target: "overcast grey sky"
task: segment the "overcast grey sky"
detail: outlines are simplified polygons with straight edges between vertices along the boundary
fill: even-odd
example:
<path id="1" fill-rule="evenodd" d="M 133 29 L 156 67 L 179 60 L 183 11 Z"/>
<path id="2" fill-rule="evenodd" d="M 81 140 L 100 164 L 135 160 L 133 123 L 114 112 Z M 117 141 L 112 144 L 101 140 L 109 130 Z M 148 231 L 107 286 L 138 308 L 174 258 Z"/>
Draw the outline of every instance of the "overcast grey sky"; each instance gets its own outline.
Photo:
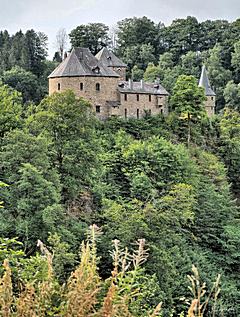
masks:
<path id="1" fill-rule="evenodd" d="M 197 17 L 199 21 L 210 19 L 225 19 L 232 21 L 240 17 L 240 0 L 142 0 L 48 0 L 0 0 L 0 30 L 7 29 L 10 33 L 14 33 L 21 28 L 24 31 L 31 28 L 46 33 L 49 38 L 49 52 L 51 57 L 54 47 L 54 42 L 56 34 L 59 28 L 65 28 L 68 33 L 79 24 L 83 24 L 91 22 L 101 22 L 113 27 L 116 22 L 124 18 L 136 16 L 140 17 L 145 15 L 156 22 L 162 21 L 166 25 L 170 24 L 173 19 L 178 18 L 183 18 L 189 15 Z"/>

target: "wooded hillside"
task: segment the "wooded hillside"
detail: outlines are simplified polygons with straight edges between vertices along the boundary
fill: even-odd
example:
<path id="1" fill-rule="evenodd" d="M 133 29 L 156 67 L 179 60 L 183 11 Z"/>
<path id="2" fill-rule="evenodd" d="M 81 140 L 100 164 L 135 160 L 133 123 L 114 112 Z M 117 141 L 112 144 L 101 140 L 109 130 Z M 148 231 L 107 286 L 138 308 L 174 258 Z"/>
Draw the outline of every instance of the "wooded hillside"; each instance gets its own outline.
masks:
<path id="1" fill-rule="evenodd" d="M 199 22 L 193 17 L 175 20 L 168 28 L 143 17 L 122 20 L 118 23 L 117 42 L 110 42 L 107 26 L 96 24 L 79 26 L 69 34 L 73 45 L 90 47 L 93 52 L 106 45 L 112 47 L 129 66 L 129 77 L 154 81 L 157 77 L 171 93 L 169 117 L 147 115 L 141 120 L 112 118 L 105 122 L 98 121 L 93 115 L 88 101 L 76 97 L 72 90 L 47 96 L 47 76 L 58 63 L 46 60 L 46 36 L 32 30 L 11 35 L 6 31 L 0 32 L 0 74 L 2 79 L 0 92 L 0 260 L 9 259 L 1 268 L 0 309 L 2 316 L 152 316 L 155 307 L 162 301 L 162 316 L 185 316 L 194 297 L 189 289 L 187 275 L 191 274 L 192 263 L 199 269 L 201 281 L 205 281 L 209 291 L 215 278 L 221 273 L 220 286 L 221 290 L 215 307 L 213 292 L 203 316 L 238 316 L 240 311 L 239 197 L 240 193 L 240 22 L 214 21 Z M 208 68 L 209 76 L 217 95 L 218 113 L 211 120 L 207 117 L 203 107 L 204 93 L 196 84 L 203 61 Z M 80 289 L 76 288 L 78 276 L 91 278 L 82 295 L 91 294 L 89 307 L 81 312 L 71 312 L 71 301 Z M 31 292 L 36 292 L 35 303 L 28 314 L 21 311 L 18 299 L 31 298 Z M 85 243 L 80 254 L 81 244 L 87 237 L 88 229 L 92 224 L 98 233 L 94 245 Z M 142 261 L 138 264 L 135 242 L 143 239 L 148 256 L 141 250 Z M 115 306 L 110 315 L 103 314 L 107 305 L 110 297 Z M 73 274 L 67 286 L 63 286 L 80 262 L 80 269 Z M 114 262 L 110 256 L 113 239 L 115 243 Z M 12 287 L 6 288 L 10 283 L 9 266 L 12 272 Z M 116 247 L 121 254 L 116 261 Z M 124 258 L 124 248 L 130 250 Z M 115 272 L 117 260 L 120 272 Z M 40 240 L 41 251 L 36 244 Z M 49 288 L 44 292 L 49 280 Z M 130 260 L 130 266 L 124 271 Z"/>

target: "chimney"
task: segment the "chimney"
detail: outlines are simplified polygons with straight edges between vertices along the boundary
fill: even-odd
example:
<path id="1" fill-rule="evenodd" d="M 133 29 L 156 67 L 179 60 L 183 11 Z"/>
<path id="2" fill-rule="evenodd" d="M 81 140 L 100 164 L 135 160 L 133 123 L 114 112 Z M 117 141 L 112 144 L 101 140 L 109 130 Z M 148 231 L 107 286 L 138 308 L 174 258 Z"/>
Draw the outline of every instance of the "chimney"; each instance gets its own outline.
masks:
<path id="1" fill-rule="evenodd" d="M 144 87 L 144 82 L 143 78 L 140 82 L 140 87 L 143 91 Z"/>
<path id="2" fill-rule="evenodd" d="M 129 79 L 129 89 L 132 90 L 133 88 L 133 83 L 132 79 Z"/>

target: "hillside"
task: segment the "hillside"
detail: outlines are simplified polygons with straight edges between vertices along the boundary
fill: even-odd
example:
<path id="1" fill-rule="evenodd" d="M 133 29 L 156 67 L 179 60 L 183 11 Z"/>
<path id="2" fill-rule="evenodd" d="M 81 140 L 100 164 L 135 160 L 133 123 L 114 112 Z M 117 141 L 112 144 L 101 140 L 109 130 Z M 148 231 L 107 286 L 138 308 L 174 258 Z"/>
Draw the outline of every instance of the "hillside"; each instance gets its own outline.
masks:
<path id="1" fill-rule="evenodd" d="M 10 260 L 1 267 L 0 308 L 2 316 L 158 316 L 154 309 L 162 301 L 162 316 L 186 316 L 194 296 L 188 288 L 192 265 L 198 268 L 201 282 L 205 280 L 208 291 L 220 273 L 220 293 L 215 306 L 214 297 L 218 289 L 217 285 L 209 299 L 203 294 L 203 300 L 209 301 L 203 316 L 237 317 L 240 311 L 239 252 L 240 143 L 240 26 L 239 21 L 207 21 L 200 23 L 193 17 L 175 20 L 168 28 L 143 17 L 122 20 L 118 24 L 118 40 L 113 48 L 128 66 L 128 76 L 134 79 L 152 82 L 157 78 L 171 92 L 169 116 L 147 114 L 144 118 L 126 120 L 114 117 L 103 122 L 96 119 L 87 100 L 76 97 L 71 90 L 47 96 L 47 77 L 60 60 L 50 61 L 46 59 L 46 37 L 32 30 L 11 35 L 6 31 L 0 33 L 1 76 L 0 93 L 0 258 Z M 88 26 L 80 25 L 70 33 L 72 46 L 87 46 L 93 51 L 101 46 L 113 46 L 107 35 L 108 28 L 102 24 L 91 28 L 97 42 L 84 37 Z M 209 76 L 217 95 L 217 113 L 209 119 L 204 108 L 205 95 L 197 83 L 203 61 L 207 65 Z M 112 240 L 116 244 L 112 262 L 110 254 L 114 248 Z M 70 307 L 86 307 L 77 312 Z M 68 284 L 62 287 L 77 267 Z M 12 271 L 12 287 L 10 281 L 9 265 Z M 35 300 L 29 300 L 34 292 Z"/>

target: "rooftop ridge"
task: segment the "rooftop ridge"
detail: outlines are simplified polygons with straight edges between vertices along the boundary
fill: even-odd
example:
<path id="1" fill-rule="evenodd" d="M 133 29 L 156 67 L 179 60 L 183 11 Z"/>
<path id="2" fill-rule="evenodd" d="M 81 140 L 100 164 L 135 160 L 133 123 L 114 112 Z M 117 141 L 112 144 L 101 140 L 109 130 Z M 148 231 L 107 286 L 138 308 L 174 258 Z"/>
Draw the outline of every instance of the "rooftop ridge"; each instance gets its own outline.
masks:
<path id="1" fill-rule="evenodd" d="M 62 62 L 47 78 L 66 77 L 88 76 L 101 77 L 119 77 L 119 75 L 99 60 L 92 54 L 88 48 L 83 48 L 77 47 L 73 48 L 69 55 Z"/>
<path id="2" fill-rule="evenodd" d="M 102 62 L 105 66 L 110 67 L 110 66 L 115 67 L 127 67 L 127 65 L 122 61 L 110 50 L 105 47 L 103 47 L 95 56 L 98 60 Z"/>

